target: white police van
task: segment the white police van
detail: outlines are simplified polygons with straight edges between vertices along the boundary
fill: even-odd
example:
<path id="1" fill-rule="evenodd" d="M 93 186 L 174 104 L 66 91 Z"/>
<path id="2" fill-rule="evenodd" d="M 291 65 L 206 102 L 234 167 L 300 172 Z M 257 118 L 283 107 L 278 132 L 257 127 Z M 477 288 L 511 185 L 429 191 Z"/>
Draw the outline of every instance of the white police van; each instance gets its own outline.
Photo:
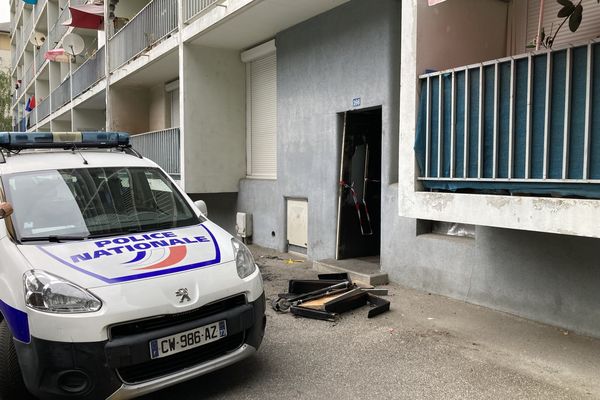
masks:
<path id="1" fill-rule="evenodd" d="M 0 309 L 0 399 L 22 398 L 26 391 L 40 399 L 120 399 L 131 398 L 172 385 L 232 364 L 254 353 L 262 342 L 265 325 L 265 300 L 261 276 L 248 249 L 239 241 L 207 219 L 199 209 L 155 163 L 143 158 L 130 146 L 128 134 L 113 132 L 31 133 L 0 133 Z"/>

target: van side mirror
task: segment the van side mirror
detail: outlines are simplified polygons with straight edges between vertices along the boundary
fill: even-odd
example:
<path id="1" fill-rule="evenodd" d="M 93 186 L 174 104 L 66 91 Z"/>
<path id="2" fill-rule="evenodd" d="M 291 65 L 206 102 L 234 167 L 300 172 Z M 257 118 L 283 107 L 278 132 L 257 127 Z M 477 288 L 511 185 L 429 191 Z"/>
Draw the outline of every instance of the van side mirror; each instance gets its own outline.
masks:
<path id="1" fill-rule="evenodd" d="M 0 219 L 3 219 L 10 216 L 13 212 L 13 208 L 11 204 L 7 202 L 0 202 Z"/>
<path id="2" fill-rule="evenodd" d="M 208 212 L 206 203 L 202 200 L 198 200 L 194 202 L 195 205 L 201 212 L 205 217 L 208 217 Z"/>

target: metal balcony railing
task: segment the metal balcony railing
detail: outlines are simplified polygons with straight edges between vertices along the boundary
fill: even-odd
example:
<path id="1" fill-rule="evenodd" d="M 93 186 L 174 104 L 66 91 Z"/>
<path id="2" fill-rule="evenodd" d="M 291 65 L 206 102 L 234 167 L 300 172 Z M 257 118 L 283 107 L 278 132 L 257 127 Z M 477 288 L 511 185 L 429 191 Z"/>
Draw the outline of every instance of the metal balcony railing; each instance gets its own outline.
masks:
<path id="1" fill-rule="evenodd" d="M 15 19 L 17 22 L 20 18 L 20 16 L 24 8 L 25 4 L 23 1 L 19 1 L 17 4 L 17 6 L 15 15 Z"/>
<path id="2" fill-rule="evenodd" d="M 18 124 L 18 131 L 24 132 L 27 131 L 27 117 L 22 117 L 24 118 L 21 118 Z"/>
<path id="3" fill-rule="evenodd" d="M 130 136 L 130 142 L 133 147 L 145 157 L 150 159 L 156 163 L 170 175 L 179 180 L 180 172 L 180 128 L 170 128 L 163 130 L 156 131 Z"/>
<path id="4" fill-rule="evenodd" d="M 25 17 L 25 19 L 23 31 L 24 36 L 23 38 L 25 42 L 28 42 L 34 27 L 32 15 L 27 16 L 29 17 Z"/>
<path id="5" fill-rule="evenodd" d="M 77 97 L 105 76 L 105 46 L 96 51 L 96 53 L 83 63 L 77 70 L 73 72 L 73 98 Z"/>
<path id="6" fill-rule="evenodd" d="M 38 121 L 42 121 L 42 120 L 50 115 L 50 96 L 47 96 L 47 97 L 40 101 L 36 108 L 37 109 L 37 113 Z"/>
<path id="7" fill-rule="evenodd" d="M 25 44 L 23 40 L 22 34 L 23 30 L 18 30 L 16 34 L 17 35 L 16 42 L 15 59 L 14 57 L 15 63 L 16 64 L 17 64 L 20 57 Z"/>
<path id="8" fill-rule="evenodd" d="M 220 3 L 224 0 L 183 0 L 183 7 L 184 21 L 187 23 L 196 16 L 201 13 L 218 3 Z"/>
<path id="9" fill-rule="evenodd" d="M 25 88 L 33 81 L 34 75 L 34 63 L 33 60 L 25 70 L 23 82 L 22 81 L 23 88 Z"/>
<path id="10" fill-rule="evenodd" d="M 45 61 L 44 54 L 47 52 L 48 48 L 48 41 L 47 41 L 43 43 L 43 45 L 38 49 L 36 49 L 35 62 L 36 68 L 36 72 L 40 71 Z"/>
<path id="11" fill-rule="evenodd" d="M 66 5 L 59 15 L 58 19 L 49 31 L 49 39 L 50 43 L 50 49 L 54 49 L 67 31 L 69 27 L 62 25 L 70 17 L 70 13 L 68 8 Z"/>
<path id="12" fill-rule="evenodd" d="M 69 76 L 51 93 L 51 98 L 52 106 L 51 108 L 52 112 L 55 112 L 64 105 L 70 102 L 71 98 L 70 87 L 71 82 Z"/>
<path id="13" fill-rule="evenodd" d="M 44 8 L 44 7 L 48 0 L 38 0 L 37 4 L 34 7 L 34 22 L 37 22 Z"/>
<path id="14" fill-rule="evenodd" d="M 37 123 L 37 112 L 35 109 L 31 111 L 28 116 L 29 120 L 29 126 L 32 127 L 36 125 Z"/>
<path id="15" fill-rule="evenodd" d="M 18 89 L 15 90 L 15 96 L 14 100 L 17 101 L 21 96 L 24 92 L 25 88 L 25 83 L 22 78 L 21 81 L 21 83 Z"/>
<path id="16" fill-rule="evenodd" d="M 528 54 L 421 76 L 421 100 L 415 149 L 420 172 L 418 177 L 426 189 L 485 191 L 495 190 L 513 193 L 577 196 L 600 198 L 600 98 L 600 43 L 592 41 L 587 45 L 566 48 L 535 54 Z"/>
<path id="17" fill-rule="evenodd" d="M 177 0 L 154 0 L 149 3 L 119 31 L 110 39 L 109 44 L 110 66 L 111 71 L 115 70 L 146 50 L 150 48 L 166 37 L 178 27 L 178 13 Z"/>

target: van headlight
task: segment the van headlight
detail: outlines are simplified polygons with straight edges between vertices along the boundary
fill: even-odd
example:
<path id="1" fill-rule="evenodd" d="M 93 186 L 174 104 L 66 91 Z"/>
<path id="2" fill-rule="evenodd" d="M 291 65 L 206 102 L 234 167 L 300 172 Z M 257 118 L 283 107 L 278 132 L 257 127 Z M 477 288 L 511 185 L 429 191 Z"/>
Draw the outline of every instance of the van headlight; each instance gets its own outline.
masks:
<path id="1" fill-rule="evenodd" d="M 231 240 L 233 248 L 236 265 L 238 274 L 241 279 L 245 278 L 252 274 L 256 269 L 256 265 L 253 257 L 251 253 L 247 247 L 239 240 L 233 237 Z"/>
<path id="2" fill-rule="evenodd" d="M 68 281 L 50 274 L 46 272 L 37 270 L 26 271 L 23 277 L 24 281 L 25 301 L 26 305 L 34 309 L 45 312 L 60 313 L 82 313 L 98 311 L 102 305 L 101 301 L 87 291 Z"/>

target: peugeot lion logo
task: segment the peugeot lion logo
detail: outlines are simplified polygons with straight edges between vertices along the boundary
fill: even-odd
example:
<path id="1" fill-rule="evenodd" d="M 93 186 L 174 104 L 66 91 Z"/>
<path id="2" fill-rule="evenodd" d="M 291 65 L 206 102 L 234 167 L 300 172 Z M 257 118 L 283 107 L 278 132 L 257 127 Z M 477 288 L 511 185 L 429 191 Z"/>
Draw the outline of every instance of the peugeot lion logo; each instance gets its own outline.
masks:
<path id="1" fill-rule="evenodd" d="M 191 300 L 190 296 L 189 298 L 188 289 L 186 288 L 181 288 L 175 292 L 176 297 L 180 297 L 180 303 L 183 303 L 185 299 L 185 301 L 190 302 Z"/>

